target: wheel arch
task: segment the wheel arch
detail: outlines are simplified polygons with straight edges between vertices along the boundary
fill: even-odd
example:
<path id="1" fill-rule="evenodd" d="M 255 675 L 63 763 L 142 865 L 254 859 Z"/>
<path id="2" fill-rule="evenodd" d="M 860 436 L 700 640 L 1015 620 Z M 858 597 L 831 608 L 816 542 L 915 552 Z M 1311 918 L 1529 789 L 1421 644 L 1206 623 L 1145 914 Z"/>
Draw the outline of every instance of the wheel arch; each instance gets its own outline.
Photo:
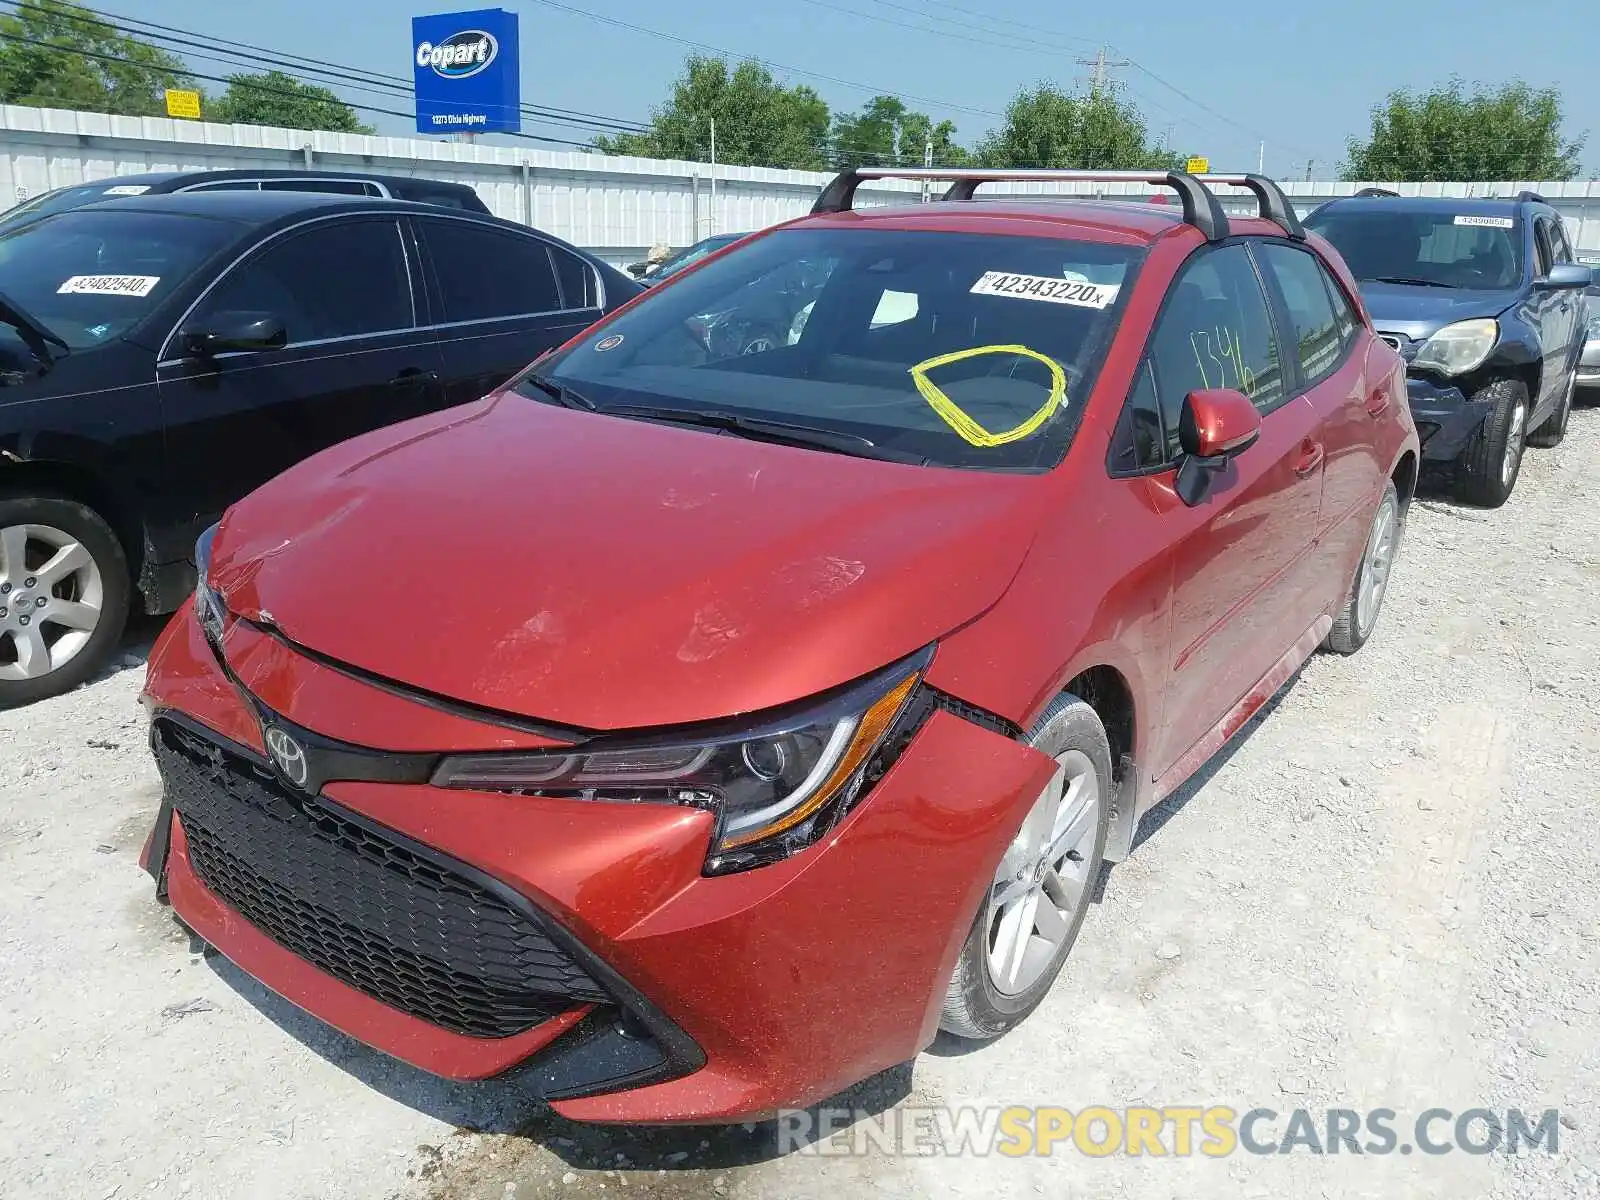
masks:
<path id="1" fill-rule="evenodd" d="M 80 465 L 52 460 L 18 459 L 7 453 L 0 460 L 0 496 L 49 494 L 63 497 L 91 508 L 110 526 L 122 548 L 130 574 L 130 585 L 139 590 L 146 541 L 144 527 L 136 509 L 92 471 Z"/>
<path id="2" fill-rule="evenodd" d="M 1392 470 L 1389 477 L 1397 492 L 1402 513 L 1408 510 L 1417 486 L 1419 469 L 1418 456 L 1408 447 L 1399 457 Z"/>
<path id="3" fill-rule="evenodd" d="M 1070 693 L 1089 705 L 1100 719 L 1105 729 L 1111 753 L 1113 776 L 1113 804 L 1105 852 L 1107 861 L 1121 861 L 1130 851 L 1137 823 L 1141 789 L 1139 785 L 1138 750 L 1143 744 L 1140 722 L 1143 712 L 1130 679 L 1118 668 L 1106 662 L 1077 669 L 1056 695 Z"/>

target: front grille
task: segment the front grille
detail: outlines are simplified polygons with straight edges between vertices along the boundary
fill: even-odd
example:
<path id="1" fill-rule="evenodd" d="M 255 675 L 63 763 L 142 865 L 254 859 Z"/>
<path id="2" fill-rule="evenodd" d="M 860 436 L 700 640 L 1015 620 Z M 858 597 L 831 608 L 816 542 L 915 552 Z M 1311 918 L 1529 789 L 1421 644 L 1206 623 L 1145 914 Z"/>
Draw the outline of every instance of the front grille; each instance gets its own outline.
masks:
<path id="1" fill-rule="evenodd" d="M 443 858 L 425 857 L 384 832 L 353 819 L 323 799 L 297 795 L 282 785 L 265 764 L 237 753 L 169 719 L 156 722 L 153 744 L 169 800 L 182 819 L 190 861 L 205 886 L 275 942 L 324 971 L 385 1004 L 459 1034 L 493 1039 L 522 1032 L 581 1002 L 607 1000 L 606 993 L 529 915 Z"/>

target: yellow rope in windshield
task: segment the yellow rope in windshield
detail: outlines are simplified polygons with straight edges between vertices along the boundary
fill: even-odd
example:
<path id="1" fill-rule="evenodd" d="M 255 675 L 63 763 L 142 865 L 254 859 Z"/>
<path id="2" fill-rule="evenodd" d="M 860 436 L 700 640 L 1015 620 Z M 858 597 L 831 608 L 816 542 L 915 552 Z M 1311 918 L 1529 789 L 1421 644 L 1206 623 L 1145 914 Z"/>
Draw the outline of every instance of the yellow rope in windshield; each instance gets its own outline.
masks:
<path id="1" fill-rule="evenodd" d="M 995 447 L 1027 437 L 1043 425 L 1056 405 L 1065 402 L 1067 382 L 1064 370 L 1057 362 L 1045 355 L 1022 345 L 988 345 L 956 351 L 927 359 L 910 367 L 909 371 L 920 394 L 946 424 L 965 441 L 977 447 Z M 990 432 L 969 415 L 927 376 L 927 372 L 938 367 L 988 354 L 1007 354 L 1031 358 L 1044 364 L 1050 370 L 1052 382 L 1049 395 L 1038 411 L 1015 427 L 998 433 Z"/>

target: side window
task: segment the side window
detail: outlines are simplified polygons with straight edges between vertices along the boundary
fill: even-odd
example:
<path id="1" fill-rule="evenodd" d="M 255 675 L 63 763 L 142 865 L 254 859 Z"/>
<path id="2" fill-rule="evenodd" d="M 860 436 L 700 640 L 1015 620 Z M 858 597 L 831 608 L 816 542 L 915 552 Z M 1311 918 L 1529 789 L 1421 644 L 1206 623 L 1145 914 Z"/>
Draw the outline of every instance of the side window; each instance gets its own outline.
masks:
<path id="1" fill-rule="evenodd" d="M 257 181 L 246 180 L 242 181 L 227 181 L 201 184 L 180 189 L 185 192 L 241 191 L 246 190 L 259 190 L 260 185 Z"/>
<path id="2" fill-rule="evenodd" d="M 1570 244 L 1565 234 L 1564 227 L 1559 219 L 1552 219 L 1549 223 L 1553 262 L 1558 264 L 1571 263 L 1573 259 Z"/>
<path id="3" fill-rule="evenodd" d="M 445 324 L 559 311 L 563 307 L 546 242 L 539 239 L 464 220 L 424 219 L 417 222 L 427 247 L 443 303 Z"/>
<path id="4" fill-rule="evenodd" d="M 382 192 L 374 185 L 360 181 L 345 180 L 295 179 L 268 179 L 261 182 L 260 187 L 264 190 L 277 190 L 312 193 L 377 196 Z"/>
<path id="5" fill-rule="evenodd" d="M 555 265 L 560 284 L 562 307 L 569 310 L 600 308 L 597 282 L 594 271 L 582 260 L 572 253 L 555 246 L 547 246 L 549 256 Z"/>
<path id="6" fill-rule="evenodd" d="M 1548 221 L 1539 218 L 1534 224 L 1536 254 L 1537 258 L 1537 277 L 1543 277 L 1548 275 L 1553 263 L 1553 258 L 1548 229 Z"/>
<path id="7" fill-rule="evenodd" d="M 1190 391 L 1208 388 L 1233 388 L 1244 392 L 1265 413 L 1279 406 L 1285 398 L 1283 373 L 1266 301 L 1252 259 L 1243 244 L 1237 244 L 1202 253 L 1179 276 L 1155 327 L 1129 408 L 1144 408 L 1146 416 L 1136 419 L 1148 429 L 1151 405 L 1159 416 L 1160 441 L 1156 443 L 1153 430 L 1134 439 L 1163 447 L 1158 461 L 1172 461 L 1180 452 L 1178 428 L 1184 400 Z"/>
<path id="8" fill-rule="evenodd" d="M 1267 268 L 1279 286 L 1291 321 L 1293 339 L 1301 373 L 1301 386 L 1313 386 L 1329 375 L 1342 359 L 1345 346 L 1320 264 L 1312 254 L 1283 244 L 1266 243 L 1259 246 Z"/>
<path id="9" fill-rule="evenodd" d="M 409 328 L 414 325 L 410 283 L 398 223 L 384 219 L 360 219 L 319 223 L 303 231 L 284 235 L 230 272 L 204 299 L 189 324 L 223 312 L 267 311 L 283 319 L 290 344 Z"/>
<path id="10" fill-rule="evenodd" d="M 1348 349 L 1353 343 L 1361 322 L 1343 289 L 1323 263 L 1318 264 L 1334 312 L 1340 340 L 1342 348 Z"/>

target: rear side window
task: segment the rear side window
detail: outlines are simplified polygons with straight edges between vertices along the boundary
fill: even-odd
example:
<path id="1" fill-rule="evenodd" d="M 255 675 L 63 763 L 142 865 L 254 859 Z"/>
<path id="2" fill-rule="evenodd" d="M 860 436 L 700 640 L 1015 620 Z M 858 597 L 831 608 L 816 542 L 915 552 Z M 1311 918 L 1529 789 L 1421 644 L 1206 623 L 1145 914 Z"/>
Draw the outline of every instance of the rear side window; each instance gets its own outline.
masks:
<path id="1" fill-rule="evenodd" d="M 563 308 L 547 244 L 540 239 L 464 220 L 422 220 L 418 222 L 441 296 L 445 324 L 554 312 Z"/>
<path id="2" fill-rule="evenodd" d="M 277 190 L 313 193 L 377 196 L 383 194 L 375 185 L 361 181 L 344 180 L 294 179 L 269 179 L 262 181 L 260 185 L 263 190 Z"/>
<path id="3" fill-rule="evenodd" d="M 552 245 L 549 249 L 550 257 L 556 265 L 564 308 L 573 310 L 599 307 L 598 288 L 594 271 L 576 255 Z"/>
<path id="4" fill-rule="evenodd" d="M 1291 322 L 1294 346 L 1300 369 L 1302 387 L 1312 387 L 1333 372 L 1342 358 L 1345 344 L 1321 265 L 1312 254 L 1286 245 L 1269 243 L 1258 246 L 1267 269 L 1279 286 Z"/>
<path id="5" fill-rule="evenodd" d="M 1552 219 L 1549 223 L 1549 230 L 1553 262 L 1558 264 L 1571 263 L 1572 258 L 1571 248 L 1560 220 Z"/>
<path id="6" fill-rule="evenodd" d="M 1175 459 L 1180 454 L 1179 423 L 1184 402 L 1190 391 L 1211 388 L 1231 388 L 1243 392 L 1265 413 L 1279 406 L 1285 398 L 1283 374 L 1266 300 L 1250 255 L 1242 244 L 1205 252 L 1181 273 L 1159 318 L 1129 408 L 1149 409 L 1152 392 L 1161 429 L 1161 441 L 1153 442 L 1147 415 L 1139 419 L 1141 444 L 1162 446 L 1160 458 L 1137 464 L 1146 467 Z"/>
<path id="7" fill-rule="evenodd" d="M 282 317 L 291 344 L 409 328 L 414 324 L 408 270 L 396 221 L 371 218 L 320 223 L 304 231 L 280 237 L 232 271 L 208 294 L 189 321 L 191 325 L 221 312 L 266 311 Z"/>

